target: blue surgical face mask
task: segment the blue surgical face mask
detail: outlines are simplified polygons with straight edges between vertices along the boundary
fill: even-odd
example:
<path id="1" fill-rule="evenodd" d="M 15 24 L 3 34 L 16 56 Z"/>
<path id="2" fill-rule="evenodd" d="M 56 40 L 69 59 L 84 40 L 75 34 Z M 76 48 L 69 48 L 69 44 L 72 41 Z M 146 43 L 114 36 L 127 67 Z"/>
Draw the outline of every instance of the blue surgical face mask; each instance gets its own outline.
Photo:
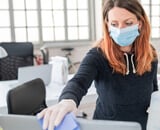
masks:
<path id="1" fill-rule="evenodd" d="M 121 29 L 111 26 L 110 25 L 109 32 L 110 30 L 110 35 L 115 42 L 120 46 L 128 46 L 132 44 L 139 35 L 138 26 L 138 24 L 134 25 L 128 27 L 122 28 Z"/>

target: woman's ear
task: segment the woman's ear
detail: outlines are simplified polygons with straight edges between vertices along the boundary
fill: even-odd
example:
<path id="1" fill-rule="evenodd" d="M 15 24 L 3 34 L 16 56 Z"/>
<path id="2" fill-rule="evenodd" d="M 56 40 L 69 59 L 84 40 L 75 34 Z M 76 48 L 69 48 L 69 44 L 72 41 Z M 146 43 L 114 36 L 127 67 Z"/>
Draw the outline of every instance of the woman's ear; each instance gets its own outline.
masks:
<path id="1" fill-rule="evenodd" d="M 138 27 L 140 31 L 142 27 L 142 21 L 139 21 L 139 24 Z"/>

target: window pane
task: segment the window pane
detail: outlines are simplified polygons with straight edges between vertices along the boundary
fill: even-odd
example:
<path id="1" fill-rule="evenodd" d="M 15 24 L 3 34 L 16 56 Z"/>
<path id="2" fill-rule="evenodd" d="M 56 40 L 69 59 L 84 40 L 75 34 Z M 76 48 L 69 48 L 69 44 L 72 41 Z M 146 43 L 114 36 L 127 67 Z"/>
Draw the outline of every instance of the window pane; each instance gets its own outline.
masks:
<path id="1" fill-rule="evenodd" d="M 0 9 L 8 9 L 9 7 L 9 5 L 8 0 L 0 0 Z"/>
<path id="2" fill-rule="evenodd" d="M 64 26 L 64 11 L 55 11 L 53 12 L 54 20 L 54 25 L 57 26 Z"/>
<path id="3" fill-rule="evenodd" d="M 26 8 L 29 9 L 37 9 L 37 0 L 26 0 Z"/>
<path id="4" fill-rule="evenodd" d="M 151 3 L 155 5 L 156 5 L 160 4 L 160 0 L 151 0 Z"/>
<path id="5" fill-rule="evenodd" d="M 30 26 L 38 26 L 38 22 L 37 11 L 27 11 L 27 25 Z"/>
<path id="6" fill-rule="evenodd" d="M 0 26 L 10 26 L 9 12 L 10 11 L 0 11 L 0 20 L 1 18 L 0 22 Z"/>
<path id="7" fill-rule="evenodd" d="M 9 28 L 0 28 L 0 42 L 4 42 L 11 41 L 11 36 L 10 32 L 11 32 Z"/>
<path id="8" fill-rule="evenodd" d="M 63 32 L 65 32 L 64 28 L 55 28 L 55 40 L 65 40 L 65 33 Z"/>
<path id="9" fill-rule="evenodd" d="M 77 9 L 77 0 L 66 0 L 67 2 L 67 9 Z"/>
<path id="10" fill-rule="evenodd" d="M 68 30 L 68 40 L 77 40 L 78 38 L 78 31 L 77 27 L 69 27 Z"/>
<path id="11" fill-rule="evenodd" d="M 78 17 L 79 23 L 78 21 L 79 25 L 88 25 L 88 14 L 87 10 L 80 10 L 82 11 L 78 11 Z"/>
<path id="12" fill-rule="evenodd" d="M 89 32 L 88 27 L 80 27 L 79 30 L 79 39 L 89 39 Z"/>
<path id="13" fill-rule="evenodd" d="M 68 11 L 68 16 L 67 14 L 68 22 L 68 26 L 77 26 L 77 11 Z"/>
<path id="14" fill-rule="evenodd" d="M 158 17 L 152 17 L 152 26 L 155 27 L 160 27 L 160 18 Z"/>
<path id="15" fill-rule="evenodd" d="M 160 29 L 158 28 L 152 28 L 152 38 L 159 38 L 160 36 Z"/>
<path id="16" fill-rule="evenodd" d="M 152 4 L 152 16 L 159 16 L 160 14 L 160 6 L 153 6 Z"/>
<path id="17" fill-rule="evenodd" d="M 52 9 L 52 5 L 51 2 L 52 4 L 51 0 L 41 0 L 41 8 L 44 9 Z"/>
<path id="18" fill-rule="evenodd" d="M 53 9 L 64 9 L 64 4 L 63 0 L 53 0 Z"/>
<path id="19" fill-rule="evenodd" d="M 42 32 L 43 30 L 42 34 L 43 32 L 43 40 L 46 41 L 53 41 L 54 39 L 53 28 L 43 28 Z"/>
<path id="20" fill-rule="evenodd" d="M 16 9 L 24 9 L 25 8 L 24 4 L 24 0 L 13 0 L 13 8 Z"/>
<path id="21" fill-rule="evenodd" d="M 38 41 L 39 37 L 38 36 L 38 28 L 28 28 L 28 41 Z"/>
<path id="22" fill-rule="evenodd" d="M 87 9 L 88 7 L 88 1 L 86 0 L 78 0 L 78 8 L 81 9 Z"/>
<path id="23" fill-rule="evenodd" d="M 52 12 L 50 11 L 42 11 L 42 26 L 53 26 L 53 20 L 52 17 L 53 19 Z"/>
<path id="24" fill-rule="evenodd" d="M 143 6 L 144 9 L 148 17 L 150 16 L 150 10 L 149 6 Z"/>
<path id="25" fill-rule="evenodd" d="M 15 28 L 15 37 L 17 42 L 26 41 L 27 41 L 26 34 L 26 29 L 24 28 Z"/>
<path id="26" fill-rule="evenodd" d="M 15 26 L 26 26 L 25 16 L 25 12 L 23 11 L 15 11 L 14 14 L 14 18 L 15 22 L 14 20 Z"/>
<path id="27" fill-rule="evenodd" d="M 150 2 L 150 0 L 141 0 L 141 3 L 144 4 L 149 4 Z"/>
<path id="28" fill-rule="evenodd" d="M 47 41 L 52 41 L 75 40 L 82 39 L 80 40 L 86 39 L 90 39 L 90 21 L 89 16 L 90 17 L 88 10 L 90 2 L 87 2 L 90 0 L 0 0 L 0 3 L 5 3 L 1 1 L 5 1 L 6 2 L 4 7 L 6 8 L 9 7 L 8 1 L 13 3 L 13 17 L 15 29 L 15 40 L 18 41 L 32 41 L 39 42 L 39 33 L 42 33 L 42 40 Z M 0 17 L 5 22 L 0 21 L 0 27 L 3 26 L 10 27 L 10 20 L 9 11 L 5 11 L 8 13 L 7 15 L 3 13 L 2 17 L 0 11 Z M 38 6 L 38 2 L 40 2 L 40 15 L 41 21 L 39 22 Z M 42 25 L 42 32 L 39 32 L 39 23 L 43 24 Z M 0 4 L 0 8 L 1 10 L 1 6 Z"/>

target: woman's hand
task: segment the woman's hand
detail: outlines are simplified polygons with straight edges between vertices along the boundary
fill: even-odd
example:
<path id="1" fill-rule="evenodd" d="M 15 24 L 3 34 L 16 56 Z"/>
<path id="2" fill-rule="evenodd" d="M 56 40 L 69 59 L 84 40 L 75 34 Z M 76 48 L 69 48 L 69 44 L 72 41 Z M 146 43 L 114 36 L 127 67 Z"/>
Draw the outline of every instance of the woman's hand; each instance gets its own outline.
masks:
<path id="1" fill-rule="evenodd" d="M 67 99 L 60 101 L 58 104 L 51 106 L 43 110 L 37 115 L 38 119 L 44 118 L 43 119 L 43 128 L 44 130 L 48 128 L 48 130 L 53 130 L 55 126 L 58 126 L 61 122 L 66 114 L 69 112 L 76 112 L 77 109 L 76 104 L 72 99 Z"/>

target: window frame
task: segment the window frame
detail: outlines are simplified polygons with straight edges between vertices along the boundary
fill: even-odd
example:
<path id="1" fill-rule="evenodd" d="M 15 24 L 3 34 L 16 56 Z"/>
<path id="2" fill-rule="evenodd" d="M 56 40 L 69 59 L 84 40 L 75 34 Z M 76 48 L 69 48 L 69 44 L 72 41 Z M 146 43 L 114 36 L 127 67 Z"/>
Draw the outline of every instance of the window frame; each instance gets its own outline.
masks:
<path id="1" fill-rule="evenodd" d="M 95 28 L 96 30 L 95 17 L 95 0 L 88 0 L 88 18 L 89 38 L 85 40 L 66 40 L 50 41 L 45 41 L 43 40 L 42 31 L 42 24 L 41 17 L 42 19 L 41 8 L 40 10 L 41 5 L 40 0 L 37 0 L 37 8 L 38 24 L 38 33 L 39 41 L 38 39 L 37 43 L 32 41 L 36 46 L 40 46 L 45 44 L 53 46 L 66 46 L 71 44 L 72 45 L 76 46 L 88 44 L 96 39 L 96 35 Z M 11 36 L 11 41 L 16 42 L 16 38 L 15 29 L 16 29 L 14 21 L 14 17 L 13 4 L 14 0 L 8 0 L 9 7 L 8 11 L 9 11 L 10 22 L 10 26 L 11 32 L 10 30 Z M 28 31 L 27 28 L 31 28 L 27 26 L 25 27 L 26 31 Z M 26 41 L 28 41 L 27 34 L 26 35 Z M 65 1 L 67 0 L 63 0 L 65 3 L 63 4 L 67 4 L 66 3 Z M 67 20 L 65 15 L 65 21 Z M 24 0 L 24 4 L 25 2 L 27 0 Z M 26 10 L 24 12 L 26 15 Z M 65 28 L 65 32 L 67 31 Z M 67 28 L 69 27 L 64 27 Z M 66 39 L 66 36 L 65 37 Z"/>
<path id="2" fill-rule="evenodd" d="M 155 41 L 155 40 L 159 40 L 160 39 L 160 25 L 156 27 L 154 25 L 153 26 L 152 19 L 154 17 L 156 16 L 152 14 L 152 7 L 153 5 L 156 5 L 152 3 L 152 0 L 148 0 L 148 4 L 142 4 L 142 6 L 148 6 L 149 9 L 149 15 L 148 15 L 148 18 L 149 18 L 150 24 L 151 25 L 151 30 L 153 30 L 153 28 L 155 28 L 159 30 L 159 37 L 153 37 L 151 32 L 151 40 L 154 40 Z M 159 15 L 157 16 L 156 17 L 160 17 L 160 10 L 159 10 Z M 158 5 L 160 9 L 160 3 Z M 139 1 L 142 2 L 142 0 Z M 145 8 L 144 8 L 145 9 Z M 146 11 L 146 10 L 145 10 Z"/>

